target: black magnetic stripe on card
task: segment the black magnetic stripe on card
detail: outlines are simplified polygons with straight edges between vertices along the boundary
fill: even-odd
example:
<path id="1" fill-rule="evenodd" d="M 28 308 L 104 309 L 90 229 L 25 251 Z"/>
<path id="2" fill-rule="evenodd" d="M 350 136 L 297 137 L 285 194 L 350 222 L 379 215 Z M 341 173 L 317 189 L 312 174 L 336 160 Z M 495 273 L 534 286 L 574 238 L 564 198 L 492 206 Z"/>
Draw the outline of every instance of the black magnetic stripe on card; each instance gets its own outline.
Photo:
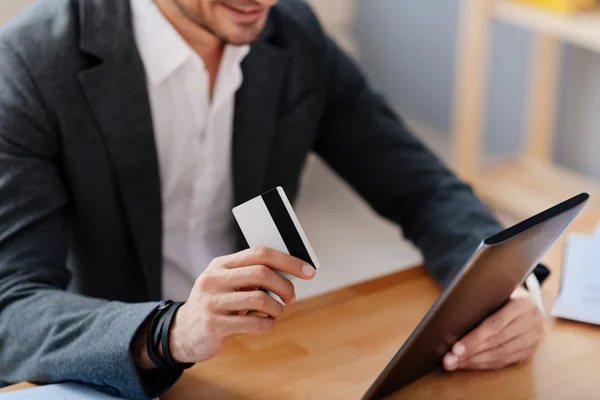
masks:
<path id="1" fill-rule="evenodd" d="M 286 207 L 277 189 L 274 189 L 261 196 L 285 244 L 290 254 L 308 263 L 314 267 L 314 264 Z"/>

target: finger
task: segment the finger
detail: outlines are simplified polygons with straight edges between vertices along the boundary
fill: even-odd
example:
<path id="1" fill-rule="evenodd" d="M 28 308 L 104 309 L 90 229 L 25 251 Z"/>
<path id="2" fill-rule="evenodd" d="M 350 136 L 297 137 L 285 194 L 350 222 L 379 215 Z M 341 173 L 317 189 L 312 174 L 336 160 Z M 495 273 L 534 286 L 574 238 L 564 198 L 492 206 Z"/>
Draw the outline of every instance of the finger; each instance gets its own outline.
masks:
<path id="1" fill-rule="evenodd" d="M 238 291 L 254 291 L 259 289 L 259 287 L 249 287 L 247 288 L 240 288 L 236 290 Z M 244 311 L 239 311 L 235 314 L 242 316 L 247 315 L 249 312 L 249 310 L 242 310 Z"/>
<path id="2" fill-rule="evenodd" d="M 270 291 L 276 294 L 286 303 L 292 303 L 295 299 L 295 289 L 293 284 L 287 279 L 278 274 L 269 267 L 262 265 L 253 265 L 255 266 L 242 267 L 229 270 L 226 282 L 227 287 L 233 290 L 238 290 L 246 288 L 262 288 Z"/>
<path id="3" fill-rule="evenodd" d="M 243 316 L 232 315 L 230 316 L 224 316 L 222 322 L 222 328 L 225 336 L 228 336 L 240 334 L 262 334 L 267 333 L 273 330 L 275 326 L 275 320 L 271 318 L 267 318 L 249 315 Z"/>
<path id="4" fill-rule="evenodd" d="M 473 350 L 486 340 L 500 332 L 521 314 L 521 305 L 519 301 L 511 300 L 502 308 L 497 312 L 485 320 L 476 328 L 456 343 L 453 347 L 453 352 L 462 356 L 467 357 L 474 354 Z"/>
<path id="5" fill-rule="evenodd" d="M 266 247 L 256 247 L 239 252 L 232 255 L 221 257 L 214 261 L 218 263 L 225 268 L 230 269 L 253 265 L 264 265 L 268 267 L 294 276 L 303 279 L 312 279 L 315 275 L 316 271 L 314 267 L 297 258 Z"/>
<path id="6" fill-rule="evenodd" d="M 261 312 L 274 319 L 278 319 L 283 312 L 283 306 L 278 302 L 262 291 L 255 291 L 253 292 L 235 292 L 219 295 L 217 298 L 216 310 L 221 312 L 234 313 L 251 310 Z"/>
<path id="7" fill-rule="evenodd" d="M 517 352 L 505 359 L 499 359 L 487 362 L 483 362 L 469 366 L 461 366 L 460 364 L 454 369 L 465 370 L 481 371 L 490 370 L 494 370 L 504 368 L 509 366 L 526 360 L 532 357 L 535 351 L 535 348 L 528 348 Z"/>
<path id="8" fill-rule="evenodd" d="M 455 351 L 457 346 L 453 346 L 453 353 L 463 359 L 471 357 L 483 352 L 499 347 L 515 338 L 520 336 L 527 332 L 530 328 L 530 324 L 528 324 L 528 319 L 525 315 L 521 315 L 507 325 L 504 329 L 472 347 L 468 353 L 459 354 Z M 460 346 L 457 350 L 460 352 Z"/>
<path id="9" fill-rule="evenodd" d="M 513 354 L 507 361 L 505 366 L 511 365 L 530 359 L 535 353 L 536 346 L 533 346 L 529 348 Z"/>
<path id="10" fill-rule="evenodd" d="M 250 286 L 246 287 L 240 287 L 234 290 L 239 291 L 254 291 L 259 289 L 261 287 L 257 286 Z"/>
<path id="11" fill-rule="evenodd" d="M 500 368 L 511 364 L 519 360 L 519 356 L 530 351 L 532 354 L 537 342 L 534 335 L 528 334 L 522 335 L 490 350 L 482 352 L 466 359 L 458 359 L 456 365 L 456 369 L 462 369 L 479 370 Z"/>
<path id="12" fill-rule="evenodd" d="M 513 339 L 526 334 L 532 336 L 536 342 L 541 338 L 543 327 L 543 315 L 532 300 L 528 297 L 519 301 L 520 315 L 499 332 L 485 340 L 481 343 L 470 350 L 468 354 L 463 354 L 461 358 L 467 358 L 479 353 L 498 347 L 507 342 Z M 452 350 L 457 356 L 461 349 L 455 345 Z"/>

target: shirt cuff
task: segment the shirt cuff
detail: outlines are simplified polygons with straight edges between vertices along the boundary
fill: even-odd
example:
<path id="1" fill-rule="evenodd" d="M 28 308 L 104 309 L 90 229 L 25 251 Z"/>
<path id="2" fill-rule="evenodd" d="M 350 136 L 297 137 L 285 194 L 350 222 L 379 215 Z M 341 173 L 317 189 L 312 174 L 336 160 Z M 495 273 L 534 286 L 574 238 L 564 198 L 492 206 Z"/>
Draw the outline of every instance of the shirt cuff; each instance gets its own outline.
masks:
<path id="1" fill-rule="evenodd" d="M 531 273 L 527 278 L 525 282 L 525 285 L 530 294 L 541 313 L 544 314 L 544 308 L 540 284 L 535 274 Z"/>

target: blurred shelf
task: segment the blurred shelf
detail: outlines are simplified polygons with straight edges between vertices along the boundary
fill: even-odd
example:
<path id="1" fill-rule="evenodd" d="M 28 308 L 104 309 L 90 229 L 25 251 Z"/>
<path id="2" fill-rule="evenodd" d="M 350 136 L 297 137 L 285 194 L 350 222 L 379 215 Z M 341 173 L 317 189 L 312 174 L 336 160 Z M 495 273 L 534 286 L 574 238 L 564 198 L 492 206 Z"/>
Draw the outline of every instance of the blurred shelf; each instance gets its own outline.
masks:
<path id="1" fill-rule="evenodd" d="M 555 13 L 531 6 L 516 3 L 504 0 L 496 1 L 492 14 L 494 19 L 530 30 L 552 36 L 560 40 L 598 52 L 600 52 L 600 14 L 592 12 L 584 12 L 571 15 L 567 15 Z"/>
<path id="2" fill-rule="evenodd" d="M 582 213 L 594 213 L 600 211 L 600 183 L 592 179 L 570 171 L 557 165 L 544 164 L 525 158 L 520 158 L 502 162 L 486 168 L 479 173 L 474 183 L 478 193 L 491 207 L 512 216 L 522 219 L 527 218 L 555 205 L 574 195 L 584 192 L 591 194 L 590 201 Z"/>
<path id="3" fill-rule="evenodd" d="M 461 0 L 460 29 L 457 46 L 457 62 L 452 134 L 453 163 L 456 170 L 461 177 L 472 184 L 475 189 L 490 206 L 511 217 L 521 219 L 529 217 L 581 192 L 588 192 L 592 196 L 583 214 L 600 212 L 600 182 L 575 171 L 571 171 L 554 163 L 555 127 L 556 106 L 560 95 L 558 83 L 561 72 L 561 43 L 565 42 L 595 51 L 600 53 L 600 14 L 589 12 L 562 14 L 507 0 Z M 484 140 L 492 31 L 490 27 L 492 21 L 500 21 L 527 29 L 532 32 L 529 81 L 527 90 L 526 123 L 523 132 L 523 146 L 519 157 L 490 165 L 482 161 L 486 159 Z"/>

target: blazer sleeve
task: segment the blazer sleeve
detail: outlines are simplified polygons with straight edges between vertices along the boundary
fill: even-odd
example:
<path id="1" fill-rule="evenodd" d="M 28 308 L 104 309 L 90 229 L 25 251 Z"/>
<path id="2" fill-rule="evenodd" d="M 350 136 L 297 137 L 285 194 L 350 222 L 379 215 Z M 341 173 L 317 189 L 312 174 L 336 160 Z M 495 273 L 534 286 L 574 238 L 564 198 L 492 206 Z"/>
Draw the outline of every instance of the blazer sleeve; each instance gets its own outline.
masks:
<path id="1" fill-rule="evenodd" d="M 70 277 L 66 264 L 68 241 L 68 229 L 65 209 L 68 202 L 68 196 L 60 166 L 59 129 L 17 52 L 0 41 L 0 382 L 11 383 L 22 381 L 45 383 L 65 381 L 84 382 L 110 394 L 133 399 L 145 399 L 155 396 L 173 383 L 181 374 L 164 374 L 155 377 L 153 388 L 146 385 L 137 370 L 132 358 L 130 345 L 136 332 L 156 307 L 157 303 L 129 304 L 100 300 L 66 292 Z"/>
<path id="2" fill-rule="evenodd" d="M 348 56 L 330 39 L 325 36 L 324 45 L 325 74 L 321 86 L 325 87 L 326 104 L 320 132 L 315 147 L 316 152 L 381 215 L 399 225 L 407 239 L 413 242 L 422 252 L 427 270 L 442 286 L 447 285 L 483 239 L 500 231 L 502 227 L 489 210 L 473 193 L 470 187 L 460 180 L 413 135 L 383 99 L 371 89 L 354 61 Z"/>

